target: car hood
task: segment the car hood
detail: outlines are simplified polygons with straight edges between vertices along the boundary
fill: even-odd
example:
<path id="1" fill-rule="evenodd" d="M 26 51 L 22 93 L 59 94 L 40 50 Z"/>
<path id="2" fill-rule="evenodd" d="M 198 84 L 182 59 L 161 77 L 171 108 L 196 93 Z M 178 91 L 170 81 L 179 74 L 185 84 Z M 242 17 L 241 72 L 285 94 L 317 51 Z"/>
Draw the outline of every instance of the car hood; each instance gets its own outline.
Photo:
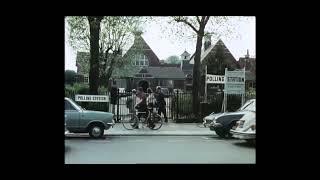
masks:
<path id="1" fill-rule="evenodd" d="M 224 113 L 217 113 L 215 114 L 211 114 L 205 117 L 205 119 L 210 120 L 212 120 L 216 117 Z"/>
<path id="2" fill-rule="evenodd" d="M 87 110 L 83 110 L 83 113 L 85 117 L 92 119 L 101 119 L 112 118 L 113 116 L 113 114 L 108 112 L 97 111 Z"/>

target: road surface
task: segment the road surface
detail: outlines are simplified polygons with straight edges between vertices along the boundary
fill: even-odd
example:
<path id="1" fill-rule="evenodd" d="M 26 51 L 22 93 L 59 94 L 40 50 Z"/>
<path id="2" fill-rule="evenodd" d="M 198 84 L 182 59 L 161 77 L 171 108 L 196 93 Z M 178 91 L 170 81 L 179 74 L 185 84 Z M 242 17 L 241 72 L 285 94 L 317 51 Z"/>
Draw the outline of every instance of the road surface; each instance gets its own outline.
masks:
<path id="1" fill-rule="evenodd" d="M 188 163 L 196 164 L 211 163 L 228 163 L 255 163 L 256 159 L 256 153 L 254 144 L 249 144 L 245 141 L 236 139 L 221 139 L 217 137 L 209 136 L 114 136 L 99 140 L 91 139 L 87 137 L 83 137 L 65 138 L 65 164 L 141 164 L 158 163 L 156 164 L 169 163 L 179 164 Z"/>

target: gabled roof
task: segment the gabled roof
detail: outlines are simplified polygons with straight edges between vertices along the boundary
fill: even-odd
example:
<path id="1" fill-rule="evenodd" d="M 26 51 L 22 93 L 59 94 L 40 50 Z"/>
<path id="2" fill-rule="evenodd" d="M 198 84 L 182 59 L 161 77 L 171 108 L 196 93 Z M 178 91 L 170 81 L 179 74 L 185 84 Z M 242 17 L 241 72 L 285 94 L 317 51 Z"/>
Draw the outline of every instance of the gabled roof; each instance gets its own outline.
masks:
<path id="1" fill-rule="evenodd" d="M 222 46 L 226 55 L 231 59 L 236 62 L 235 58 L 233 56 L 226 46 L 225 45 L 221 39 L 220 39 L 215 43 L 217 44 L 211 45 L 211 46 L 207 48 L 207 50 L 202 49 L 201 52 L 201 56 L 200 61 L 202 64 L 202 61 L 206 59 L 206 58 L 210 53 L 215 54 L 216 50 L 218 46 Z M 195 52 L 191 57 L 189 62 L 192 64 L 194 64 L 194 60 Z"/>
<path id="2" fill-rule="evenodd" d="M 150 67 L 150 66 L 145 69 L 148 71 L 149 75 L 150 74 L 155 78 L 173 79 L 184 79 L 185 77 L 184 73 L 183 72 L 180 68 L 174 67 Z"/>
<path id="3" fill-rule="evenodd" d="M 180 55 L 183 56 L 189 56 L 190 55 L 186 50 Z"/>
<path id="4" fill-rule="evenodd" d="M 115 68 L 112 74 L 112 77 L 115 78 L 121 78 L 132 77 L 130 78 L 138 77 L 137 75 L 142 73 L 145 74 L 149 74 L 153 77 L 151 78 L 173 79 L 183 79 L 185 78 L 185 74 L 184 73 L 180 68 L 174 67 L 165 67 L 157 66 L 159 67 L 153 66 L 155 67 L 150 66 L 148 67 L 144 67 L 128 65 L 121 68 Z"/>
<path id="5" fill-rule="evenodd" d="M 146 42 L 141 35 L 136 35 L 134 41 L 133 45 L 129 48 L 129 50 L 125 53 L 123 57 L 126 58 L 130 56 L 130 55 L 135 53 L 138 51 L 142 51 L 143 54 L 147 57 L 149 61 L 149 65 L 152 66 L 156 66 L 160 65 L 159 59 Z"/>
<path id="6" fill-rule="evenodd" d="M 120 68 L 115 68 L 112 73 L 112 78 L 124 78 L 131 77 L 131 78 L 141 70 L 141 67 L 137 66 L 130 65 L 126 65 Z"/>

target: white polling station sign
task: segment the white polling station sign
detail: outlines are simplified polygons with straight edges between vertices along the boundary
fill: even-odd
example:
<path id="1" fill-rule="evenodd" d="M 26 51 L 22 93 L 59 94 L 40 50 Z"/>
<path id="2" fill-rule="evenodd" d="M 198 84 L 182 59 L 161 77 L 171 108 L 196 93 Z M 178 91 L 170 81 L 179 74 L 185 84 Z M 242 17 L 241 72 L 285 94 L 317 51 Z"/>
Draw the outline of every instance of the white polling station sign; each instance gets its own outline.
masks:
<path id="1" fill-rule="evenodd" d="M 206 83 L 209 84 L 224 84 L 225 82 L 225 76 L 221 75 L 216 75 L 206 74 Z"/>
<path id="2" fill-rule="evenodd" d="M 105 95 L 81 95 L 77 94 L 76 96 L 75 94 L 75 101 L 88 102 L 109 102 L 109 96 Z"/>
<path id="3" fill-rule="evenodd" d="M 245 71 L 228 71 L 226 68 L 225 73 L 225 92 L 228 94 L 244 94 L 245 92 Z"/>

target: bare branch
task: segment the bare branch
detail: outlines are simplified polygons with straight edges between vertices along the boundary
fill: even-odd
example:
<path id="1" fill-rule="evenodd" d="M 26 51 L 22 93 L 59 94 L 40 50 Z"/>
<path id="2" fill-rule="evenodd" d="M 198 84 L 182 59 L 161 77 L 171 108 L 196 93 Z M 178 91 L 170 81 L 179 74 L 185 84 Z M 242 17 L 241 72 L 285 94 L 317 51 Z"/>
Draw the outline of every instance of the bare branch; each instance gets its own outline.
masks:
<path id="1" fill-rule="evenodd" d="M 189 22 L 187 20 L 180 17 L 176 18 L 174 18 L 176 22 L 182 22 L 188 25 L 189 26 L 198 34 L 199 31 Z"/>
<path id="2" fill-rule="evenodd" d="M 198 22 L 200 25 L 200 21 L 199 16 L 196 16 Z"/>
<path id="3" fill-rule="evenodd" d="M 210 16 L 206 16 L 204 21 L 204 25 L 205 27 L 207 23 L 210 18 Z"/>

